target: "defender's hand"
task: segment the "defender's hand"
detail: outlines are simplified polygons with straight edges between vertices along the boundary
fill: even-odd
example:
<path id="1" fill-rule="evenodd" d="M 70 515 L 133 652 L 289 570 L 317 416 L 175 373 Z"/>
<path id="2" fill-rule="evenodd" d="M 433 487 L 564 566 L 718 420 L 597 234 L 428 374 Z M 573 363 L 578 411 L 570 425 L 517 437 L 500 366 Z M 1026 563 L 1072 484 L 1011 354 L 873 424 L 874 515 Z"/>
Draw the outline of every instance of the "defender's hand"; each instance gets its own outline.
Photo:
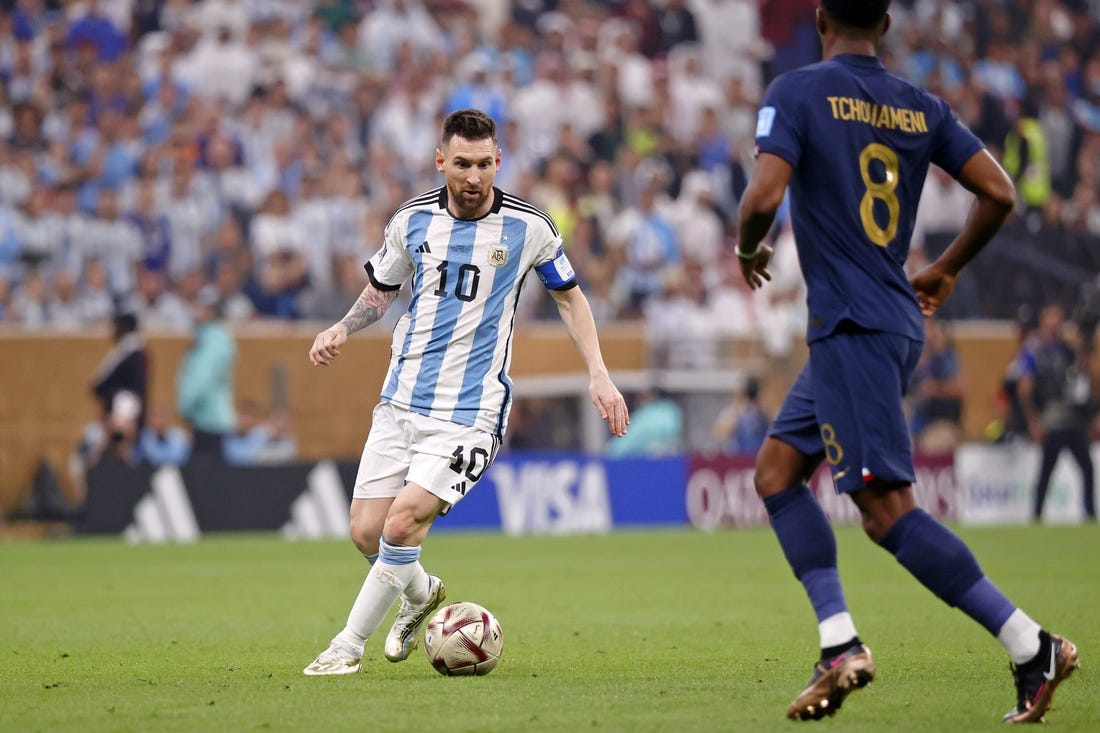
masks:
<path id="1" fill-rule="evenodd" d="M 347 339 L 347 329 L 341 322 L 319 333 L 316 337 L 309 354 L 310 361 L 314 365 L 327 366 L 340 355 L 340 347 Z"/>
<path id="2" fill-rule="evenodd" d="M 773 248 L 765 244 L 760 244 L 752 257 L 742 257 L 738 255 L 742 274 L 749 287 L 754 290 L 762 287 L 766 281 L 771 281 L 771 275 L 767 268 L 773 255 Z"/>
<path id="3" fill-rule="evenodd" d="M 934 264 L 926 267 L 920 271 L 910 279 L 910 283 L 916 293 L 922 315 L 926 318 L 930 318 L 938 308 L 949 297 L 955 286 L 955 277 Z"/>

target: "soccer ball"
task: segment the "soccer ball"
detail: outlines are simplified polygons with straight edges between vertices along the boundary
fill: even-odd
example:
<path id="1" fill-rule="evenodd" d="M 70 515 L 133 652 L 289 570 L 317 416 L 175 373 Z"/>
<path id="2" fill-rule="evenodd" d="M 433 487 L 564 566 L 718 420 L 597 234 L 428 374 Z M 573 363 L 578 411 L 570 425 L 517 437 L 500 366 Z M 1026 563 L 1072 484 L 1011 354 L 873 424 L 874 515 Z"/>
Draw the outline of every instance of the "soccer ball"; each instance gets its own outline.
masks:
<path id="1" fill-rule="evenodd" d="M 499 622 L 486 608 L 471 602 L 457 602 L 439 609 L 429 621 L 424 634 L 424 648 L 429 660 L 435 669 L 443 675 L 452 676 L 485 675 L 494 669 L 500 661 L 503 645 L 503 636 Z"/>

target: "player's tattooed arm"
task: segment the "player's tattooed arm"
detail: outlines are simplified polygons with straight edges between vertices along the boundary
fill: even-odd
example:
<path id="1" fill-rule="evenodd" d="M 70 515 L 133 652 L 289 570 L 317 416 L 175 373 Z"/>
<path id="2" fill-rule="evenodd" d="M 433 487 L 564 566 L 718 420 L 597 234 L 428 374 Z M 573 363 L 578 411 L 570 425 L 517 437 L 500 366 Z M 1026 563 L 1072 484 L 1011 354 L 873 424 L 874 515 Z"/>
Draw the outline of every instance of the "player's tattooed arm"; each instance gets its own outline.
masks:
<path id="1" fill-rule="evenodd" d="M 310 362 L 316 366 L 328 366 L 340 355 L 342 346 L 350 334 L 380 319 L 390 305 L 398 296 L 399 290 L 385 291 L 377 289 L 372 284 L 368 284 L 358 298 L 356 302 L 341 321 L 317 334 L 309 354 Z"/>
<path id="2" fill-rule="evenodd" d="M 341 321 L 349 335 L 379 320 L 391 304 L 395 301 L 399 294 L 399 290 L 385 291 L 379 290 L 369 283 L 364 289 L 355 303 Z"/>

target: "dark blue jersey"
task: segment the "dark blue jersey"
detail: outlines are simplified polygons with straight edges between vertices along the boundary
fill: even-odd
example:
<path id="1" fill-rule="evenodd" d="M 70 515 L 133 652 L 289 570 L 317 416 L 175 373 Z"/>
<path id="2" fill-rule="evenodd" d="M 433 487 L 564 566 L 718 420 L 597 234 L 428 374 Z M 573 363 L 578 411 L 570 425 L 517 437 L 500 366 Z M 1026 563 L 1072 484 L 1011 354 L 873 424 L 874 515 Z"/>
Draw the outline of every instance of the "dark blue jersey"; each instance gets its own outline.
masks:
<path id="1" fill-rule="evenodd" d="M 923 340 L 923 322 L 916 298 L 904 272 L 916 212 L 929 163 L 935 163 L 954 176 L 984 146 L 957 118 L 946 102 L 887 72 L 878 57 L 840 54 L 832 59 L 781 75 L 768 88 L 757 120 L 756 141 L 758 151 L 779 156 L 794 168 L 790 186 L 792 223 L 808 295 L 810 343 L 830 334 L 845 320 L 865 329 L 890 332 Z"/>

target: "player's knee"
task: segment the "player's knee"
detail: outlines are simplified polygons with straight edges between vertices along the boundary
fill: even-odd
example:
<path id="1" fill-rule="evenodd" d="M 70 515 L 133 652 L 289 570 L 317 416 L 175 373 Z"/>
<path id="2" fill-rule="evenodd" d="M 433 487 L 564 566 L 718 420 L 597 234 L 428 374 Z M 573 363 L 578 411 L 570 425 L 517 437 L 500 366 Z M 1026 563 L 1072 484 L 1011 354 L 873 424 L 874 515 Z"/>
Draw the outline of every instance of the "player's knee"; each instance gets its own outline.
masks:
<path id="1" fill-rule="evenodd" d="M 416 544 L 412 541 L 418 536 L 419 525 L 412 513 L 408 511 L 396 511 L 387 516 L 383 529 L 383 535 L 390 544 L 403 545 Z"/>
<path id="2" fill-rule="evenodd" d="M 863 528 L 868 537 L 877 544 L 882 545 L 884 540 L 897 523 L 911 507 L 907 508 L 891 505 L 886 506 L 877 506 L 874 511 L 862 512 L 862 520 Z"/>
<path id="3" fill-rule="evenodd" d="M 903 514 L 900 507 L 891 503 L 881 502 L 874 502 L 860 506 L 862 526 L 865 533 L 873 542 L 880 545 Z"/>
<path id="4" fill-rule="evenodd" d="M 379 549 L 379 539 L 377 536 L 372 540 L 362 535 L 351 534 L 351 538 L 358 551 L 365 556 L 377 555 Z"/>
<path id="5" fill-rule="evenodd" d="M 754 474 L 754 487 L 759 497 L 763 499 L 783 491 L 797 484 L 797 480 L 792 478 L 787 471 L 782 469 L 774 464 L 758 462 Z"/>
<path id="6" fill-rule="evenodd" d="M 888 525 L 880 518 L 864 514 L 862 518 L 862 525 L 865 532 L 870 539 L 877 544 L 881 544 L 893 523 Z"/>
<path id="7" fill-rule="evenodd" d="M 875 483 L 851 496 L 860 510 L 864 532 L 877 544 L 881 544 L 897 522 L 916 507 L 910 484 L 900 482 L 896 483 Z"/>
<path id="8" fill-rule="evenodd" d="M 801 453 L 794 447 L 778 439 L 768 438 L 757 455 L 754 476 L 754 487 L 761 500 L 807 482 L 819 460 Z"/>
<path id="9" fill-rule="evenodd" d="M 353 543 L 360 552 L 365 555 L 377 554 L 379 547 L 379 537 L 377 531 L 373 531 L 368 522 L 358 520 L 353 516 L 349 525 L 349 536 Z"/>

